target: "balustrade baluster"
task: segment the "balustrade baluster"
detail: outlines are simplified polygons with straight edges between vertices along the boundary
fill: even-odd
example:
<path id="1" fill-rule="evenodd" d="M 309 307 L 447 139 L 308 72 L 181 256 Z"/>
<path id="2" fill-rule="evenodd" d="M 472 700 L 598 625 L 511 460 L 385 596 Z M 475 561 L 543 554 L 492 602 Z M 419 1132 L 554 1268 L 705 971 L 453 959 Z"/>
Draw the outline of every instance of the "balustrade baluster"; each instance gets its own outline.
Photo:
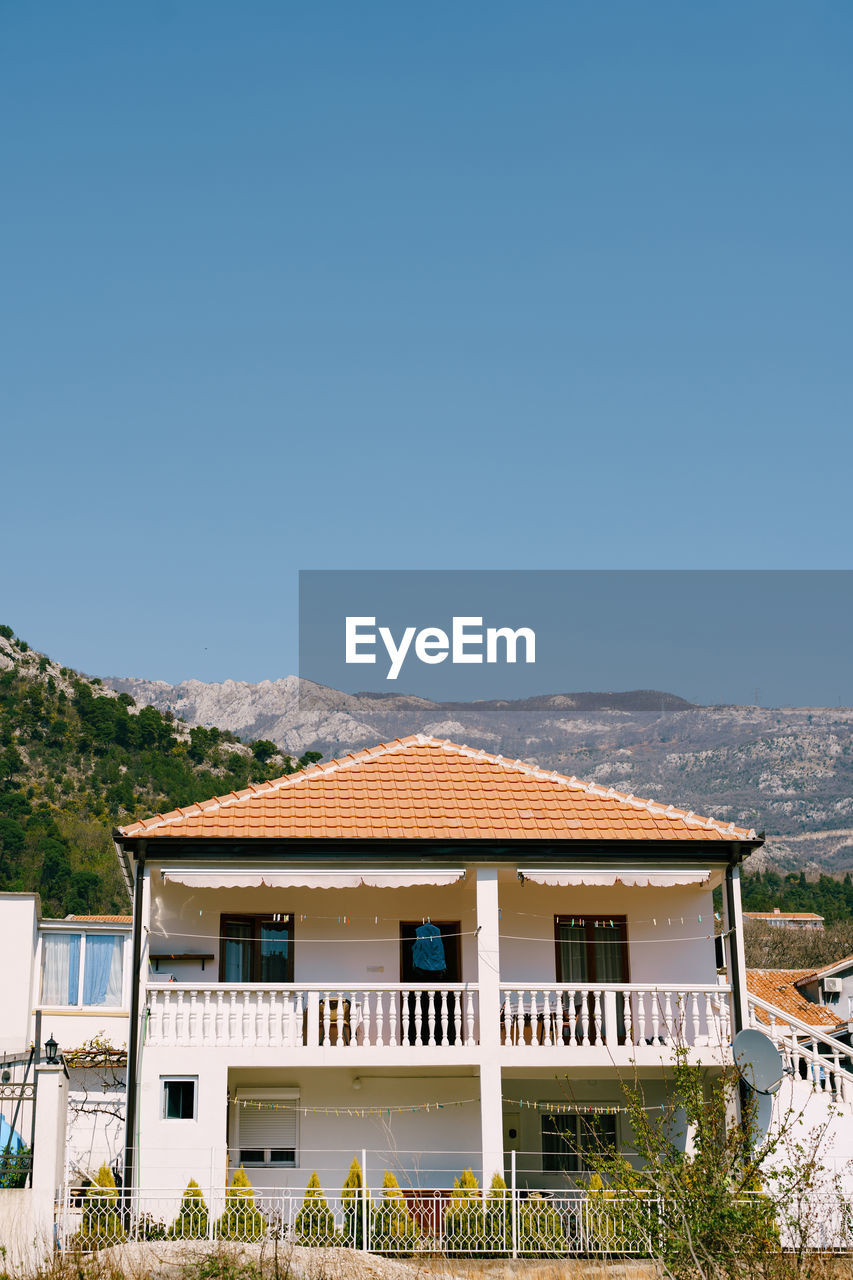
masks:
<path id="1" fill-rule="evenodd" d="M 375 1043 L 379 1046 L 384 1046 L 384 997 L 383 992 L 379 991 L 375 993 L 376 1009 L 376 1039 Z"/>
<path id="2" fill-rule="evenodd" d="M 595 1042 L 600 1044 L 602 1041 L 602 1011 L 601 1006 L 602 992 L 596 988 L 593 995 L 593 1012 L 594 1024 Z"/>
<path id="3" fill-rule="evenodd" d="M 389 1046 L 394 1047 L 398 1046 L 397 1033 L 398 1007 L 398 994 L 392 990 L 388 995 L 389 1031 Z"/>
<path id="4" fill-rule="evenodd" d="M 536 994 L 536 990 L 530 990 L 530 1010 L 529 1017 L 530 1033 L 529 1046 L 532 1047 L 537 1043 L 538 1037 L 538 1007 Z M 522 1032 L 522 1040 L 527 1046 L 528 1042 L 526 1036 Z"/>
<path id="5" fill-rule="evenodd" d="M 423 1018 L 422 1014 L 421 991 L 416 991 L 414 997 L 414 1013 L 415 1035 L 415 1045 L 421 1048 L 423 1044 L 422 1033 L 422 1029 Z"/>
<path id="6" fill-rule="evenodd" d="M 582 988 L 580 1009 L 581 1021 L 581 1045 L 585 1047 L 590 1045 L 589 1026 L 589 992 Z"/>
<path id="7" fill-rule="evenodd" d="M 621 993 L 623 1005 L 623 1018 L 625 1041 L 626 1046 L 634 1044 L 633 1024 L 632 993 L 624 989 Z"/>
<path id="8" fill-rule="evenodd" d="M 203 997 L 202 1026 L 202 1035 L 204 1044 L 209 1045 L 213 1043 L 213 1038 L 211 1034 L 211 994 L 209 989 L 205 989 Z"/>
<path id="9" fill-rule="evenodd" d="M 434 988 L 427 991 L 427 1014 L 428 1020 L 429 1038 L 428 1042 L 429 1046 L 435 1046 L 436 1042 L 435 1037 L 435 1030 L 436 1012 L 435 1003 L 437 992 Z"/>
<path id="10" fill-rule="evenodd" d="M 441 989 L 441 1008 L 440 1019 L 442 1034 L 441 1043 L 444 1047 L 449 1044 L 448 1029 L 447 1004 L 447 996 L 448 994 L 446 989 Z"/>
<path id="11" fill-rule="evenodd" d="M 228 1017 L 229 1021 L 229 1026 L 228 1043 L 232 1045 L 237 1043 L 238 1033 L 238 1015 L 236 1007 L 236 992 L 232 989 L 229 994 L 230 998 L 229 1013 Z"/>
<path id="12" fill-rule="evenodd" d="M 361 1044 L 370 1046 L 373 1042 L 371 999 L 371 992 L 367 990 L 363 991 L 361 1018 L 362 1037 Z"/>
<path id="13" fill-rule="evenodd" d="M 455 996 L 453 1008 L 453 1012 L 455 1043 L 460 1046 L 463 1042 L 462 1025 L 462 1008 L 463 994 L 460 990 Z"/>
<path id="14" fill-rule="evenodd" d="M 200 1040 L 200 1022 L 197 998 L 199 993 L 194 988 L 190 994 L 190 1004 L 188 1018 L 188 1043 L 194 1046 L 198 1044 Z"/>
<path id="15" fill-rule="evenodd" d="M 186 1039 L 185 1028 L 184 1002 L 184 993 L 180 989 L 177 994 L 175 1013 L 175 1043 L 180 1044 L 185 1043 Z"/>
<path id="16" fill-rule="evenodd" d="M 305 1004 L 301 990 L 296 993 L 293 1019 L 291 1023 L 291 1033 L 287 1042 L 292 1046 L 303 1046 L 305 1042 L 304 1026 L 306 1021 Z"/>
<path id="17" fill-rule="evenodd" d="M 692 1043 L 694 1046 L 698 1044 L 700 1036 L 700 1021 L 699 998 L 698 994 L 694 993 L 687 997 L 692 1006 L 692 1022 L 693 1034 Z"/>
<path id="18" fill-rule="evenodd" d="M 330 994 L 327 990 L 323 995 L 322 1045 L 327 1048 L 331 1044 L 330 1031 L 331 1021 Z"/>
<path id="19" fill-rule="evenodd" d="M 401 1041 L 403 1045 L 409 1044 L 411 1020 L 411 1010 L 409 996 L 409 992 L 404 989 L 400 995 L 401 1021 Z"/>
<path id="20" fill-rule="evenodd" d="M 658 989 L 655 989 L 652 994 L 651 1009 L 651 1015 L 652 1037 L 653 1041 L 657 1042 L 659 1038 L 660 1022 L 660 993 Z"/>
<path id="21" fill-rule="evenodd" d="M 552 1037 L 552 1016 L 550 992 L 546 991 L 543 994 L 543 1045 L 551 1046 L 553 1042 Z"/>
<path id="22" fill-rule="evenodd" d="M 225 1039 L 224 1030 L 224 994 L 220 987 L 216 994 L 215 1029 L 215 1043 L 219 1045 L 223 1044 Z"/>
<path id="23" fill-rule="evenodd" d="M 664 1037 L 665 1043 L 669 1044 L 673 1043 L 677 1040 L 679 1029 L 676 1025 L 673 1015 L 672 1000 L 672 993 L 668 988 L 665 993 L 664 1014 Z"/>
<path id="24" fill-rule="evenodd" d="M 474 1031 L 475 1023 L 474 998 L 474 993 L 469 990 L 466 993 L 466 1041 L 467 1045 L 475 1045 Z"/>
<path id="25" fill-rule="evenodd" d="M 269 997 L 269 1043 L 277 1048 L 282 1044 L 281 1025 L 281 1018 L 279 1014 L 278 994 L 275 990 L 271 990 Z"/>

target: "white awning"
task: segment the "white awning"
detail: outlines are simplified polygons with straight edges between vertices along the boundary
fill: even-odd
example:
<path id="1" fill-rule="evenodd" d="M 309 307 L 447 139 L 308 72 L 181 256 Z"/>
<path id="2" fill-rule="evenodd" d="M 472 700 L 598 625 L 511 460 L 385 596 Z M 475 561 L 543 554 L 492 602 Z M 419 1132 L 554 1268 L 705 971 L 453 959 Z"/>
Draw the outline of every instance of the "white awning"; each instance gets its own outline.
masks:
<path id="1" fill-rule="evenodd" d="M 448 885 L 465 878 L 465 869 L 453 869 L 444 871 L 420 870 L 331 871 L 275 870 L 218 871 L 209 868 L 203 871 L 191 869 L 170 869 L 162 871 L 164 882 L 175 883 L 194 888 L 255 888 L 260 887 L 279 888 L 352 889 L 364 886 L 386 888 L 401 888 L 429 885 Z"/>
<path id="2" fill-rule="evenodd" d="M 616 884 L 635 887 L 668 887 L 709 883 L 712 874 L 706 869 L 662 871 L 615 870 L 611 871 L 589 870 L 579 870 L 519 869 L 519 878 L 543 885 L 564 887 L 573 886 L 612 886 Z"/>

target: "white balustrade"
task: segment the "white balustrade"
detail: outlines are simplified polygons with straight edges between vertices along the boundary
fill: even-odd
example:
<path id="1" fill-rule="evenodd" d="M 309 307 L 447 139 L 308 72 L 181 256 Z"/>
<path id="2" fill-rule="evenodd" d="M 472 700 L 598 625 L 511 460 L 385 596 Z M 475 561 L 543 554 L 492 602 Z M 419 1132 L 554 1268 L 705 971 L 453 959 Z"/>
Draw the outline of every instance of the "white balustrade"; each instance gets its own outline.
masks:
<path id="1" fill-rule="evenodd" d="M 478 994 L 475 986 L 451 983 L 429 986 L 410 984 L 379 984 L 355 988 L 325 984 L 213 984 L 202 986 L 151 983 L 148 987 L 146 1041 L 148 1045 L 299 1048 L 309 1046 L 342 1051 L 358 1046 L 400 1050 L 404 1048 L 444 1048 L 476 1045 L 478 1032 Z"/>
<path id="2" fill-rule="evenodd" d="M 650 1045 L 718 1048 L 730 1044 L 730 987 L 719 985 L 677 987 L 666 984 L 501 984 L 501 1043 L 523 1050 L 538 1046 L 584 1050 L 596 1045 L 612 1048 Z"/>

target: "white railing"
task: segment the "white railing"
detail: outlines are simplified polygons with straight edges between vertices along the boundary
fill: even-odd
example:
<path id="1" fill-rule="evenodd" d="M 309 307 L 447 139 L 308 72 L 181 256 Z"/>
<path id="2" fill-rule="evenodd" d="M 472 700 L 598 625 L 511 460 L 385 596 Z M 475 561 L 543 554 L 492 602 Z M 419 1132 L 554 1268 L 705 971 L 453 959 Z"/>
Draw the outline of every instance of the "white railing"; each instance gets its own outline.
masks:
<path id="1" fill-rule="evenodd" d="M 343 987 L 326 984 L 225 984 L 198 986 L 169 983 L 148 985 L 146 1043 L 151 1045 L 228 1047 L 261 1046 L 289 1048 L 314 1047 L 336 1048 L 343 1052 L 352 1047 L 443 1047 L 476 1045 L 478 1037 L 478 1003 L 476 987 L 465 984 L 375 984 Z"/>
<path id="2" fill-rule="evenodd" d="M 834 1098 L 844 1101 L 853 1100 L 853 1073 L 850 1069 L 851 1051 L 837 1040 L 789 1013 L 756 996 L 750 995 L 748 999 L 750 1025 L 770 1036 L 782 1055 L 785 1065 L 794 1077 L 808 1080 L 815 1090 L 828 1093 Z M 763 1020 L 757 1013 L 762 1010 L 766 1016 Z"/>
<path id="3" fill-rule="evenodd" d="M 606 1047 L 656 1045 L 693 1047 L 706 1046 L 718 1047 L 730 1044 L 730 987 L 716 984 L 682 987 L 654 984 L 577 984 L 501 984 L 501 1043 L 521 1048 L 537 1045 L 583 1049 L 597 1045 Z"/>

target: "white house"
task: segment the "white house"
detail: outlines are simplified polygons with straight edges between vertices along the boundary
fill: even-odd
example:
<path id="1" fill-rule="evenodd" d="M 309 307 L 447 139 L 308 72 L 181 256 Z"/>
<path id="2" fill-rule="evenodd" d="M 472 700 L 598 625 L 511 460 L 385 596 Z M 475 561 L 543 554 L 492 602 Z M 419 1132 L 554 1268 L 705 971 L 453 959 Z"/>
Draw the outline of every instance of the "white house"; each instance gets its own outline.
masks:
<path id="1" fill-rule="evenodd" d="M 9 1141 L 8 1127 L 13 1125 L 17 1139 L 29 1145 L 32 1116 L 30 1106 L 16 1107 L 20 1085 L 25 1073 L 32 1084 L 31 1048 L 35 1060 L 43 1059 L 45 1042 L 52 1037 L 68 1064 L 69 1098 L 67 1154 L 68 1167 L 73 1176 L 92 1175 L 103 1163 L 113 1164 L 122 1152 L 124 1132 L 124 1087 L 131 985 L 131 916 L 88 915 L 54 919 L 42 919 L 39 895 L 32 893 L 0 893 L 0 972 L 7 976 L 0 989 L 0 1067 L 9 1077 L 7 1097 L 0 1097 L 2 1142 Z"/>
<path id="2" fill-rule="evenodd" d="M 420 734 L 125 827 L 114 838 L 134 894 L 134 923 L 126 1159 L 127 1185 L 179 1193 L 192 1177 L 215 1202 L 229 1175 L 242 1163 L 255 1187 L 302 1188 L 315 1168 L 326 1188 L 340 1187 L 353 1154 L 366 1153 L 369 1178 L 389 1167 L 405 1185 L 444 1189 L 469 1165 L 485 1184 L 514 1161 L 519 1186 L 562 1188 L 583 1177 L 585 1148 L 593 1136 L 630 1152 L 631 1136 L 619 1111 L 622 1079 L 640 1076 L 650 1104 L 664 1100 L 666 1075 L 676 1043 L 709 1068 L 729 1061 L 731 1037 L 747 1018 L 739 891 L 739 864 L 763 839 L 753 831 Z M 723 885 L 728 982 L 720 980 L 715 962 L 713 889 Z"/>

